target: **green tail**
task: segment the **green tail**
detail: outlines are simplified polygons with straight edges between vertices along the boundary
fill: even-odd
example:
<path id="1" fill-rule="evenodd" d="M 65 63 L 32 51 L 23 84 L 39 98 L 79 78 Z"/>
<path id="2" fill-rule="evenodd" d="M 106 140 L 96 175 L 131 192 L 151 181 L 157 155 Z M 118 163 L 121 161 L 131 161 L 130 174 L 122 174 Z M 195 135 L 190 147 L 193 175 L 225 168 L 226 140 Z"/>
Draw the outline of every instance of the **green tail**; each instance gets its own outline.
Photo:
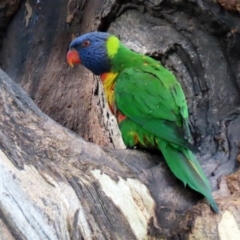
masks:
<path id="1" fill-rule="evenodd" d="M 185 187 L 187 185 L 196 191 L 200 193 L 205 196 L 210 205 L 217 214 L 219 211 L 218 207 L 214 199 L 213 200 L 211 189 L 208 181 L 200 165 L 195 157 L 191 151 L 185 148 L 181 147 L 176 147 L 159 139 L 158 141 L 158 145 L 169 167 L 176 177 L 180 179 L 184 183 Z"/>

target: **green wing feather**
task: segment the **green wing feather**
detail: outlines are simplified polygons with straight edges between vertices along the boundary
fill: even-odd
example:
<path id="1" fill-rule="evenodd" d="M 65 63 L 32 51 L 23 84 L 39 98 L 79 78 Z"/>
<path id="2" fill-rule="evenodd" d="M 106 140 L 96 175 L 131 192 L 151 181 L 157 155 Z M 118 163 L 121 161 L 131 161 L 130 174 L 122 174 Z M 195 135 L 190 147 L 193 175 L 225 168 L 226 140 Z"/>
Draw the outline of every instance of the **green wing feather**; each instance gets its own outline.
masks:
<path id="1" fill-rule="evenodd" d="M 214 199 L 213 200 L 211 189 L 208 181 L 200 165 L 195 157 L 192 152 L 187 149 L 177 149 L 170 144 L 160 140 L 158 144 L 167 163 L 169 167 L 176 177 L 183 181 L 184 185 L 188 184 L 191 188 L 205 196 L 212 208 L 216 213 L 219 212 L 217 205 Z"/>
<path id="2" fill-rule="evenodd" d="M 129 68 L 121 72 L 118 77 L 115 88 L 115 95 L 117 107 L 122 113 L 127 116 L 133 121 L 156 136 L 161 138 L 169 142 L 171 142 L 183 147 L 189 147 L 190 145 L 188 141 L 188 133 L 183 126 L 187 125 L 188 112 L 184 94 L 179 84 L 171 73 L 167 70 L 163 68 L 162 69 L 158 75 L 137 69 Z M 170 83 L 165 83 L 160 77 L 162 72 L 164 72 L 164 77 L 171 80 Z"/>
<path id="3" fill-rule="evenodd" d="M 176 177 L 180 179 L 185 185 L 187 184 L 193 189 L 204 195 L 207 199 L 215 212 L 218 212 L 218 208 L 212 196 L 211 190 L 207 179 L 195 157 L 190 150 L 190 145 L 188 141 L 189 134 L 188 123 L 188 111 L 184 94 L 180 85 L 175 78 L 173 74 L 161 66 L 157 67 L 153 67 L 149 66 L 142 69 L 136 68 L 128 68 L 122 71 L 118 76 L 115 87 L 115 96 L 117 108 L 138 126 L 138 130 L 139 138 L 144 138 L 140 133 L 147 135 L 149 140 L 154 141 L 153 145 L 156 144 L 163 154 L 169 167 Z M 125 123 L 130 125 L 128 119 Z M 149 134 L 154 136 L 153 138 Z"/>

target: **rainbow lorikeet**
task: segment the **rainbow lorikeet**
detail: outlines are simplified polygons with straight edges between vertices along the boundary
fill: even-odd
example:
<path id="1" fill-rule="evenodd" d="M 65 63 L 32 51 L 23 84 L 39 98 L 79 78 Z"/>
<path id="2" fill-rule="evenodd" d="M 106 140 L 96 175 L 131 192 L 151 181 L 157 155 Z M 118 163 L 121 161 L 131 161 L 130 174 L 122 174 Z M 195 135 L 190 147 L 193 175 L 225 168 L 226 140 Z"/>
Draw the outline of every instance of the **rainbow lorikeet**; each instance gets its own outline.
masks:
<path id="1" fill-rule="evenodd" d="M 189 141 L 188 110 L 184 94 L 180 84 L 172 73 L 155 60 L 147 56 L 135 52 L 124 46 L 116 36 L 107 33 L 99 32 L 92 32 L 78 37 L 71 42 L 67 56 L 68 63 L 72 66 L 77 64 L 81 64 L 100 77 L 109 106 L 112 112 L 116 117 L 125 144 L 129 147 L 133 147 L 138 146 L 146 148 L 154 148 L 161 151 L 169 167 L 176 177 L 191 188 L 205 196 L 214 211 L 218 213 L 218 207 L 212 196 L 210 185 L 200 165 L 191 150 L 191 145 Z"/>

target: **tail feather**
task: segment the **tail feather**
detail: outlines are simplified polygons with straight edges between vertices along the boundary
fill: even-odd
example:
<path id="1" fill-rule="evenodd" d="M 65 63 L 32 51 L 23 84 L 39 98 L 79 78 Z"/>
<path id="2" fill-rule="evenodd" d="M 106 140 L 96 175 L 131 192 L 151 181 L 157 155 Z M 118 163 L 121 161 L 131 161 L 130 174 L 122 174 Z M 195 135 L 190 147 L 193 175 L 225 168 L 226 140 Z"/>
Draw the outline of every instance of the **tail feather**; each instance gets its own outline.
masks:
<path id="1" fill-rule="evenodd" d="M 213 199 L 211 190 L 208 179 L 206 177 L 199 163 L 191 151 L 185 148 L 181 147 L 176 147 L 161 140 L 157 143 L 169 167 L 176 177 L 183 182 L 185 186 L 187 185 L 196 191 L 204 195 L 209 203 L 213 210 L 217 213 L 219 212 L 218 207 L 214 199 Z"/>

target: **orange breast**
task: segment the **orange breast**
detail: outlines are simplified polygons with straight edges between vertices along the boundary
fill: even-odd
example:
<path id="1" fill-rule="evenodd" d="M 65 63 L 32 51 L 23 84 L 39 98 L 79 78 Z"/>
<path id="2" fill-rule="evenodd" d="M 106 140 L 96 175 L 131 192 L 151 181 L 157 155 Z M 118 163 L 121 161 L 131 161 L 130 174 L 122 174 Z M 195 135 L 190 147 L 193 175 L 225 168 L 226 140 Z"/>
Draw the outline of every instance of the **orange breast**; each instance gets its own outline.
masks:
<path id="1" fill-rule="evenodd" d="M 123 113 L 122 115 L 122 111 L 121 113 L 118 109 L 117 111 L 117 115 L 116 113 L 118 123 L 120 123 L 127 118 Z"/>
<path id="2" fill-rule="evenodd" d="M 116 78 L 118 74 L 116 73 L 105 73 L 101 75 L 100 76 L 103 86 L 105 95 L 111 111 L 115 116 L 116 114 L 116 109 L 115 102 L 114 89 Z"/>

